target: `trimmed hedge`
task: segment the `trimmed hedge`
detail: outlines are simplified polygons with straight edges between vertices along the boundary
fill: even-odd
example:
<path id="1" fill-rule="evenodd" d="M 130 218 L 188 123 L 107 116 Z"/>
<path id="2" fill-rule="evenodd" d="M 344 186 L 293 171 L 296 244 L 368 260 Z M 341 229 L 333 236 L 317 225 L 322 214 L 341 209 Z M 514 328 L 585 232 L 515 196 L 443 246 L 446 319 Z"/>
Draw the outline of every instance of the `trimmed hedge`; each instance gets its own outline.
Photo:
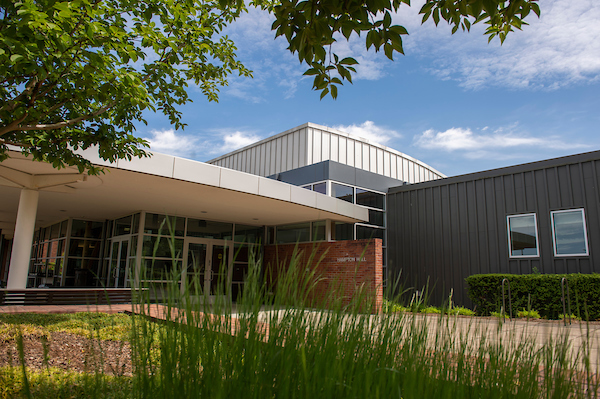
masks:
<path id="1" fill-rule="evenodd" d="M 494 312 L 500 311 L 502 304 L 502 281 L 505 277 L 510 282 L 513 316 L 515 316 L 519 310 L 528 309 L 528 299 L 530 294 L 530 308 L 538 311 L 543 318 L 558 319 L 559 314 L 564 313 L 561 298 L 561 278 L 566 277 L 569 285 L 572 314 L 581 315 L 582 319 L 591 321 L 600 319 L 600 274 L 533 274 L 525 275 L 503 274 L 482 274 L 470 276 L 466 278 L 468 294 L 475 305 L 477 314 L 487 316 Z M 508 293 L 506 303 L 508 315 Z"/>

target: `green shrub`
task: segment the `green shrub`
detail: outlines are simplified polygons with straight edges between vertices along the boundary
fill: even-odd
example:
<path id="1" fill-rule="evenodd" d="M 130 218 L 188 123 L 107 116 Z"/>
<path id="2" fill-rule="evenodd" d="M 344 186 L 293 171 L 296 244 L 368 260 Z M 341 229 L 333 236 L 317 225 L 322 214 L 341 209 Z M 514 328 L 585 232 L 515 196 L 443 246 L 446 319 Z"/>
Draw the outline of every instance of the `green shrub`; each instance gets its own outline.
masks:
<path id="1" fill-rule="evenodd" d="M 505 313 L 504 315 L 500 312 L 494 312 L 496 311 L 491 312 L 491 314 L 492 317 L 500 318 L 504 317 L 506 319 L 510 318 L 509 317 L 509 315 Z"/>
<path id="2" fill-rule="evenodd" d="M 475 312 L 467 308 L 461 307 L 452 307 L 452 308 L 448 310 L 448 314 L 454 315 L 473 316 L 475 315 Z"/>
<path id="3" fill-rule="evenodd" d="M 469 276 L 466 280 L 468 287 L 469 296 L 476 306 L 477 314 L 482 315 L 488 315 L 499 310 L 502 305 L 502 280 L 506 278 L 510 282 L 512 305 L 512 309 L 524 309 L 535 308 L 543 318 L 558 319 L 559 314 L 564 313 L 561 298 L 561 279 L 566 277 L 570 288 L 571 308 L 573 313 L 580 314 L 583 319 L 594 320 L 600 319 L 600 274 L 534 274 L 524 275 L 502 274 L 482 274 Z M 507 296 L 506 301 L 507 308 L 509 304 Z"/>
<path id="4" fill-rule="evenodd" d="M 572 320 L 576 320 L 580 321 L 581 319 L 581 318 L 573 314 L 571 314 L 570 317 Z M 566 315 L 562 314 L 563 313 L 559 314 L 559 319 L 562 320 L 566 317 L 564 316 Z M 569 315 L 565 316 L 568 318 L 569 318 Z"/>
<path id="5" fill-rule="evenodd" d="M 523 309 L 517 313 L 517 317 L 519 318 L 536 319 L 540 319 L 541 317 L 539 313 L 535 310 L 527 310 Z"/>

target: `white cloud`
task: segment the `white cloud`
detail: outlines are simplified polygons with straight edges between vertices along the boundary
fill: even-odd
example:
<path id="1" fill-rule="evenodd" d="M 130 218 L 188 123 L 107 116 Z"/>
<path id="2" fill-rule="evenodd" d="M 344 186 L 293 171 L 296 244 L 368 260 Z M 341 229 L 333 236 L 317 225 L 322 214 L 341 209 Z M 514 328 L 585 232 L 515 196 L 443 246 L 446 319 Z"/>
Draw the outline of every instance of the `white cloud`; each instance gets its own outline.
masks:
<path id="1" fill-rule="evenodd" d="M 151 137 L 144 137 L 150 144 L 151 150 L 161 153 L 189 158 L 193 158 L 195 155 L 195 150 L 198 139 L 195 137 L 175 132 L 173 129 L 165 129 L 161 130 L 150 130 Z"/>
<path id="2" fill-rule="evenodd" d="M 452 36 L 449 32 L 450 28 L 442 21 L 437 29 L 430 21 L 421 27 L 415 26 L 411 23 L 406 25 L 411 35 L 406 41 L 407 54 L 418 54 L 424 58 L 432 59 L 433 64 L 429 71 L 441 79 L 453 79 L 459 81 L 464 88 L 477 89 L 489 86 L 516 88 L 556 89 L 562 87 L 600 80 L 600 2 L 593 0 L 546 0 L 540 3 L 541 13 L 539 20 L 533 13 L 528 17 L 529 26 L 524 26 L 523 30 L 510 33 L 502 47 L 496 38 L 488 46 L 486 38 L 482 36 L 485 27 L 476 25 L 470 33 L 458 33 Z M 414 4 L 407 16 L 418 11 L 420 4 Z M 406 20 L 414 21 L 414 15 Z"/>
<path id="3" fill-rule="evenodd" d="M 215 153 L 224 154 L 246 146 L 254 143 L 260 140 L 261 138 L 254 134 L 249 132 L 235 131 L 231 132 L 225 131 L 221 131 L 219 134 L 220 137 L 219 144 L 215 145 L 215 149 L 210 153 Z"/>
<path id="4" fill-rule="evenodd" d="M 366 139 L 374 143 L 385 144 L 395 138 L 400 138 L 401 136 L 399 133 L 393 130 L 378 126 L 372 121 L 366 121 L 359 125 L 354 124 L 352 125 L 343 125 L 333 126 L 333 128 L 349 134 L 355 136 Z"/>
<path id="5" fill-rule="evenodd" d="M 466 158 L 488 158 L 502 159 L 511 158 L 517 151 L 521 156 L 523 151 L 562 150 L 580 150 L 589 148 L 588 145 L 571 142 L 567 142 L 556 136 L 544 137 L 533 137 L 518 131 L 517 126 L 513 126 L 497 129 L 491 133 L 487 133 L 488 127 L 484 127 L 477 134 L 468 128 L 451 128 L 444 131 L 427 130 L 421 134 L 414 137 L 414 144 L 418 147 L 431 150 L 438 150 L 446 152 L 461 152 Z"/>

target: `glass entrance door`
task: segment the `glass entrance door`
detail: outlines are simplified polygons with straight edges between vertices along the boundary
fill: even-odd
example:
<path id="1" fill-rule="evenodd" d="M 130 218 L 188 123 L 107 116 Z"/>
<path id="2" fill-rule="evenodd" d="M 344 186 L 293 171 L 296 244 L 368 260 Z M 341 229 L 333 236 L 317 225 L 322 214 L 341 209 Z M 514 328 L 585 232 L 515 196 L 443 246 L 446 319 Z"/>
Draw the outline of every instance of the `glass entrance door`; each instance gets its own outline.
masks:
<path id="1" fill-rule="evenodd" d="M 126 279 L 128 271 L 128 258 L 129 238 L 112 241 L 110 261 L 110 269 L 108 275 L 107 288 L 121 288 L 125 287 Z"/>
<path id="2" fill-rule="evenodd" d="M 198 300 L 203 299 L 213 302 L 217 296 L 225 297 L 229 291 L 228 288 L 230 284 L 230 254 L 232 247 L 227 245 L 224 241 L 218 240 L 195 238 L 188 238 L 184 244 L 185 262 L 184 271 L 182 274 L 182 290 L 189 289 L 190 295 L 197 297 Z"/>

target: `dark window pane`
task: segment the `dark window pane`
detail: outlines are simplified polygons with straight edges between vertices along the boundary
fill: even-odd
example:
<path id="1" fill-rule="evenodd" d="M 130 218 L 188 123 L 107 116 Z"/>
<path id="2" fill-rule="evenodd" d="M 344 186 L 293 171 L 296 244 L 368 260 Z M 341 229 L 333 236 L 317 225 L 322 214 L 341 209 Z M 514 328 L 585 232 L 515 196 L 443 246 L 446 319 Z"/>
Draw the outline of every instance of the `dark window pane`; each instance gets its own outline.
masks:
<path id="1" fill-rule="evenodd" d="M 385 245 L 385 230 L 366 226 L 356 225 L 356 240 L 365 239 L 373 239 L 378 238 L 382 239 L 382 245 Z"/>
<path id="2" fill-rule="evenodd" d="M 66 237 L 66 234 L 68 225 L 68 221 L 66 220 L 62 222 L 61 221 L 60 228 L 60 237 Z"/>
<path id="3" fill-rule="evenodd" d="M 552 215 L 554 231 L 555 251 L 556 255 L 588 255 L 586 233 L 585 229 L 583 211 L 577 210 L 562 212 L 553 212 Z"/>
<path id="4" fill-rule="evenodd" d="M 137 234 L 139 230 L 140 214 L 141 213 L 137 213 L 133 215 L 132 228 L 132 234 Z"/>
<path id="5" fill-rule="evenodd" d="M 316 222 L 312 222 L 312 241 L 324 241 L 326 238 L 326 222 L 324 221 L 320 221 Z"/>
<path id="6" fill-rule="evenodd" d="M 143 244 L 142 255 L 151 257 L 176 258 L 182 258 L 183 239 L 173 239 L 170 237 L 160 237 L 160 241 L 158 241 L 159 237 L 153 236 L 143 236 Z"/>
<path id="7" fill-rule="evenodd" d="M 209 238 L 231 240 L 233 231 L 233 223 L 228 223 L 218 222 L 188 218 L 187 232 L 187 236 L 205 238 Z"/>
<path id="8" fill-rule="evenodd" d="M 78 220 L 72 220 L 71 236 L 74 237 L 95 238 L 99 239 L 102 238 L 102 234 L 103 222 L 98 222 Z"/>
<path id="9" fill-rule="evenodd" d="M 170 281 L 173 277 L 174 270 L 176 274 L 181 272 L 182 265 L 181 261 L 174 262 L 171 260 L 159 260 L 145 259 L 142 263 L 141 280 L 155 280 Z M 181 278 L 180 274 L 178 278 Z"/>
<path id="10" fill-rule="evenodd" d="M 234 241 L 238 242 L 255 243 L 262 241 L 263 228 L 261 227 L 240 225 L 241 224 L 235 224 L 235 234 Z"/>
<path id="11" fill-rule="evenodd" d="M 147 213 L 145 218 L 144 233 L 149 234 L 159 234 L 165 236 L 170 236 L 172 233 L 176 236 L 184 236 L 185 218 L 170 217 L 162 215 Z"/>
<path id="12" fill-rule="evenodd" d="M 96 258 L 100 256 L 99 252 L 100 250 L 100 241 L 79 239 L 71 239 L 69 246 L 69 257 L 91 257 Z"/>
<path id="13" fill-rule="evenodd" d="M 318 183 L 313 185 L 313 191 L 323 194 L 326 194 L 326 183 L 324 182 L 320 183 Z"/>
<path id="14" fill-rule="evenodd" d="M 331 196 L 348 202 L 354 203 L 353 192 L 353 187 L 348 186 L 335 183 L 331 183 L 332 192 Z"/>
<path id="15" fill-rule="evenodd" d="M 378 226 L 385 227 L 384 218 L 384 214 L 383 212 L 369 209 L 369 224 Z"/>
<path id="16" fill-rule="evenodd" d="M 277 243 L 288 243 L 305 242 L 310 241 L 310 223 L 299 223 L 301 224 L 296 224 L 280 226 L 277 227 Z"/>
<path id="17" fill-rule="evenodd" d="M 510 255 L 514 257 L 523 256 L 538 256 L 536 226 L 535 215 L 531 214 L 532 215 L 517 215 L 508 217 L 508 224 L 510 240 Z"/>
<path id="18" fill-rule="evenodd" d="M 115 220 L 115 228 L 114 235 L 117 236 L 121 235 L 130 234 L 131 232 L 131 225 L 132 219 L 131 215 L 126 217 Z"/>
<path id="19" fill-rule="evenodd" d="M 383 194 L 377 193 L 370 191 L 356 188 L 356 203 L 360 205 L 371 207 L 373 208 L 384 209 L 385 197 Z"/>
<path id="20" fill-rule="evenodd" d="M 56 223 L 58 224 L 53 225 L 50 227 L 51 231 L 50 235 L 50 239 L 55 239 L 59 238 L 60 234 L 60 223 Z"/>
<path id="21" fill-rule="evenodd" d="M 344 223 L 340 223 L 336 222 L 332 234 L 335 235 L 331 238 L 338 241 L 345 240 L 354 240 L 354 224 Z"/>

